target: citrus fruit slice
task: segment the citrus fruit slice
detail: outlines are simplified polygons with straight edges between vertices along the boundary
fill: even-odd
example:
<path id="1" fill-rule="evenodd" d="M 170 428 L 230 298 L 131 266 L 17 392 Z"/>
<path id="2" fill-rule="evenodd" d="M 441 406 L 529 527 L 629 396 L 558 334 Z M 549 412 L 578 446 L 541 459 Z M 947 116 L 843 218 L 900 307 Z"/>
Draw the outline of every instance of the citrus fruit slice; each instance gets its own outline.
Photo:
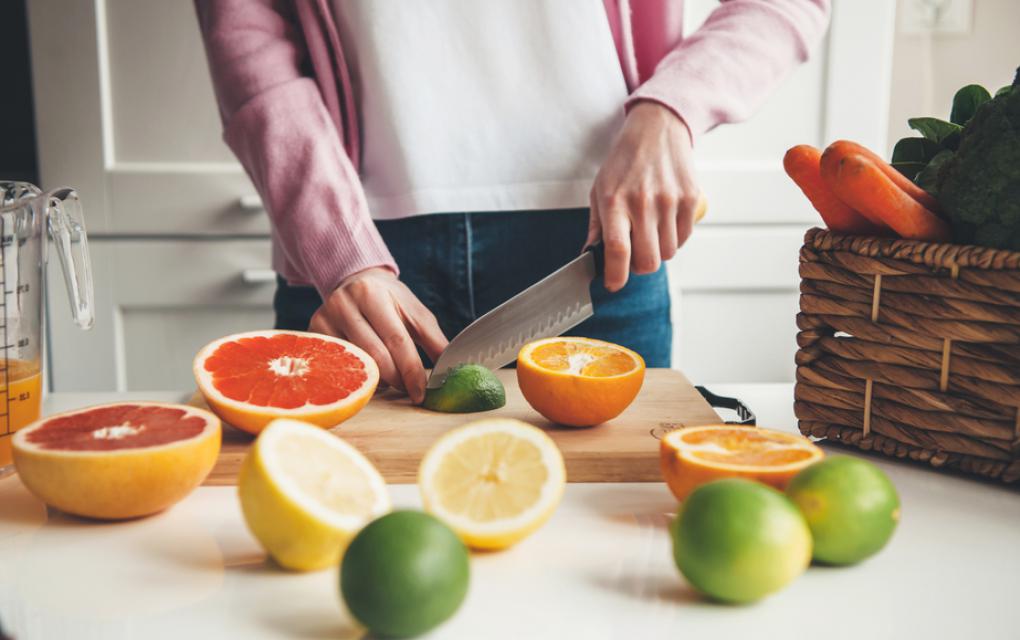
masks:
<path id="1" fill-rule="evenodd" d="M 671 528 L 676 566 L 692 586 L 715 599 L 735 603 L 751 602 L 779 590 L 805 571 L 811 560 L 812 538 L 803 516 L 786 496 L 772 488 L 735 477 L 712 482 L 695 489 L 683 504 Z"/>
<path id="2" fill-rule="evenodd" d="M 243 514 L 250 530 L 276 562 L 285 568 L 302 571 L 314 570 L 336 565 L 349 541 L 366 522 L 389 510 L 390 502 L 384 481 L 376 469 L 362 454 L 338 437 L 313 425 L 295 420 L 278 419 L 262 431 L 242 465 L 238 481 L 238 491 Z"/>
<path id="3" fill-rule="evenodd" d="M 511 546 L 539 528 L 552 514 L 561 499 L 565 482 L 565 470 L 562 456 L 556 445 L 542 430 L 520 421 L 511 419 L 489 419 L 471 423 L 448 432 L 435 442 L 423 458 L 419 471 L 418 484 L 426 510 L 443 520 L 471 547 L 482 549 L 499 549 Z"/>
<path id="4" fill-rule="evenodd" d="M 16 432 L 12 440 L 14 462 L 22 481 L 29 490 L 45 503 L 68 513 L 99 519 L 124 519 L 152 514 L 163 510 L 184 498 L 205 479 L 215 464 L 221 444 L 220 420 L 210 412 L 190 406 L 150 402 L 133 402 L 101 405 L 58 414 L 43 419 Z"/>
<path id="5" fill-rule="evenodd" d="M 468 588 L 470 571 L 469 554 L 463 543 L 449 527 L 433 516 L 422 512 L 404 510 L 384 515 L 363 528 L 349 545 L 340 569 L 340 592 L 351 614 L 377 637 L 407 637 L 420 635 L 439 625 L 455 613 L 465 598 Z"/>
<path id="6" fill-rule="evenodd" d="M 476 364 L 462 364 L 453 368 L 447 375 L 440 387 L 427 389 L 423 405 L 427 409 L 440 412 L 465 413 L 487 411 L 505 406 L 505 390 L 503 385 L 493 372 L 484 366 Z"/>
<path id="7" fill-rule="evenodd" d="M 765 429 L 728 425 L 710 425 L 679 429 L 667 433 L 660 442 L 660 468 L 663 478 L 677 499 L 682 501 L 698 486 L 712 480 L 730 477 L 740 477 L 759 481 L 782 490 L 796 473 L 824 457 L 823 451 L 804 436 Z"/>
<path id="8" fill-rule="evenodd" d="M 874 464 L 862 459 L 845 456 L 836 456 L 814 464 L 794 476 L 787 488 L 787 494 L 797 505 L 805 517 L 814 537 L 814 559 L 825 564 L 844 565 L 860 562 L 881 550 L 891 538 L 899 521 L 900 503 L 896 489 L 886 474 Z"/>
<path id="9" fill-rule="evenodd" d="M 373 359 L 357 346 L 343 340 L 325 335 L 292 331 L 258 331 L 227 336 L 202 347 L 194 361 L 194 374 L 200 391 L 211 409 L 230 425 L 255 434 L 276 418 L 294 418 L 325 427 L 335 426 L 357 413 L 371 398 L 379 379 L 378 369 Z"/>
<path id="10" fill-rule="evenodd" d="M 633 402 L 643 383 L 645 363 L 639 354 L 618 345 L 593 339 L 573 337 L 557 337 L 535 341 L 524 346 L 518 354 L 517 377 L 522 394 L 533 408 L 550 421 L 569 426 L 591 426 L 605 422 L 619 415 Z"/>

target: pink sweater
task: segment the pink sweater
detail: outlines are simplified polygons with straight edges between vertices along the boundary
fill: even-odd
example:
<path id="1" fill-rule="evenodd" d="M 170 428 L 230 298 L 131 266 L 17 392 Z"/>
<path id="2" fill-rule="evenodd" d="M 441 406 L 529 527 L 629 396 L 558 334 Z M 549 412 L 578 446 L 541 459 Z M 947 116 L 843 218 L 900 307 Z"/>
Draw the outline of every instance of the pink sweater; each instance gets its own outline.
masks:
<path id="1" fill-rule="evenodd" d="M 349 275 L 373 266 L 396 267 L 370 216 L 358 175 L 360 140 L 353 90 L 329 0 L 195 0 L 227 143 L 246 170 L 264 202 L 273 224 L 274 268 L 291 284 L 312 284 L 325 297 Z M 662 103 L 683 119 L 694 138 L 720 124 L 749 117 L 796 64 L 804 61 L 825 30 L 830 0 L 724 0 L 698 31 L 682 39 L 683 0 L 603 0 L 630 95 L 624 108 L 641 99 Z"/>

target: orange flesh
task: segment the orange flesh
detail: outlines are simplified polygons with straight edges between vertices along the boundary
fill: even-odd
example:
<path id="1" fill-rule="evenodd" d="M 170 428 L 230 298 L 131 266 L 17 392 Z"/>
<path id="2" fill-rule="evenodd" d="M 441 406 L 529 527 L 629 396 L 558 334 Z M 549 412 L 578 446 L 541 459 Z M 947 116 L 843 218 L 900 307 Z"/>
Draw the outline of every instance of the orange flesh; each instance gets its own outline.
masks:
<path id="1" fill-rule="evenodd" d="M 7 414 L 0 417 L 0 468 L 12 464 L 12 457 L 10 439 L 14 432 L 38 419 L 40 415 L 42 378 L 38 363 L 10 360 L 7 366 L 8 383 L 6 387 L 6 399 L 0 395 L 0 407 L 7 406 Z M 0 383 L 3 377 L 0 373 Z"/>
<path id="2" fill-rule="evenodd" d="M 183 409 L 149 405 L 118 404 L 55 418 L 27 434 L 27 441 L 41 449 L 75 451 L 105 451 L 140 448 L 163 445 L 182 440 L 193 438 L 201 433 L 207 424 L 202 417 L 187 414 Z"/>
<path id="3" fill-rule="evenodd" d="M 636 368 L 636 362 L 626 353 L 609 346 L 568 342 L 552 342 L 536 347 L 530 354 L 531 359 L 540 366 L 548 370 L 557 371 L 564 371 L 587 377 L 607 377 L 623 374 Z"/>
<path id="4" fill-rule="evenodd" d="M 791 441 L 748 429 L 734 429 L 697 432 L 685 435 L 682 439 L 685 444 L 694 446 L 687 452 L 692 456 L 707 461 L 733 465 L 756 466 L 783 466 L 811 458 L 814 452 L 800 448 L 792 448 Z"/>
<path id="5" fill-rule="evenodd" d="M 204 362 L 204 367 L 212 376 L 212 386 L 229 399 L 257 406 L 292 409 L 307 405 L 327 405 L 340 401 L 362 387 L 367 379 L 367 373 L 361 360 L 338 344 L 312 337 L 287 334 L 279 334 L 271 336 L 247 337 L 223 344 Z"/>

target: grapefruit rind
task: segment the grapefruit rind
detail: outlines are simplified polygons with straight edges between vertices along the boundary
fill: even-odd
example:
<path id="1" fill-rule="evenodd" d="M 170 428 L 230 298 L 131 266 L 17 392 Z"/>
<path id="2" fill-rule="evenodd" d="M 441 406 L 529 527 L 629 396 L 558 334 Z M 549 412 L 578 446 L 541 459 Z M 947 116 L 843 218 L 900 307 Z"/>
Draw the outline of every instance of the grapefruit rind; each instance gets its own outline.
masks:
<path id="1" fill-rule="evenodd" d="M 534 532 L 551 517 L 562 497 L 566 480 L 566 472 L 562 455 L 554 441 L 541 429 L 515 419 L 487 419 L 462 426 L 449 431 L 433 444 L 422 460 L 419 470 L 418 483 L 425 510 L 438 517 L 455 530 L 468 546 L 478 549 L 501 549 L 512 545 Z M 532 444 L 540 451 L 542 463 L 548 475 L 537 500 L 530 506 L 513 517 L 482 522 L 465 517 L 444 507 L 442 499 L 433 481 L 440 466 L 451 452 L 469 440 L 494 433 L 503 433 Z"/>
<path id="2" fill-rule="evenodd" d="M 221 420 L 210 412 L 192 406 L 155 402 L 121 402 L 93 406 L 48 416 L 16 432 L 12 439 L 15 466 L 23 483 L 34 495 L 47 504 L 70 514 L 99 519 L 118 520 L 145 516 L 160 512 L 180 501 L 204 481 L 216 463 L 221 443 Z M 181 410 L 185 416 L 201 417 L 206 423 L 202 430 L 192 437 L 164 444 L 109 450 L 65 450 L 41 447 L 29 442 L 29 436 L 53 420 L 117 406 L 151 406 Z"/>
<path id="3" fill-rule="evenodd" d="M 253 434 L 259 434 L 273 420 L 283 418 L 296 419 L 326 428 L 336 426 L 359 412 L 372 397 L 378 384 L 379 372 L 374 359 L 357 346 L 344 340 L 327 335 L 296 331 L 274 330 L 264 330 L 229 335 L 209 343 L 198 352 L 193 362 L 193 373 L 200 392 L 211 409 L 229 425 Z M 314 404 L 307 402 L 303 406 L 290 409 L 256 405 L 228 398 L 214 386 L 212 374 L 205 369 L 204 362 L 224 344 L 246 338 L 269 337 L 285 334 L 314 338 L 340 345 L 360 360 L 365 368 L 366 380 L 362 387 L 338 401 L 330 404 Z"/>
<path id="4" fill-rule="evenodd" d="M 384 480 L 368 459 L 343 440 L 313 425 L 289 419 L 277 419 L 262 431 L 242 465 L 238 483 L 238 494 L 247 527 L 280 566 L 291 570 L 308 571 L 336 566 L 351 539 L 364 524 L 391 509 L 390 501 Z M 279 457 L 280 446 L 296 439 L 305 439 L 316 447 L 327 447 L 343 455 L 362 475 L 374 497 L 371 509 L 361 516 L 341 514 L 318 502 L 291 479 Z"/>

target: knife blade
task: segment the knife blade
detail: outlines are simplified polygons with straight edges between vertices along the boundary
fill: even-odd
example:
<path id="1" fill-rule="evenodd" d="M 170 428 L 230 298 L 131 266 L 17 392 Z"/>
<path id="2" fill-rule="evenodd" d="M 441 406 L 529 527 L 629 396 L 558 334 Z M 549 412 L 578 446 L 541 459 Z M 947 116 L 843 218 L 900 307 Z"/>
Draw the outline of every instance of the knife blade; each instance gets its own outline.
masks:
<path id="1" fill-rule="evenodd" d="M 490 369 L 498 369 L 514 361 L 521 347 L 531 341 L 560 335 L 594 315 L 589 286 L 602 268 L 602 245 L 596 245 L 559 269 L 478 318 L 456 336 L 438 358 L 428 380 L 427 388 L 440 387 L 450 370 L 459 364 L 479 364 Z"/>

